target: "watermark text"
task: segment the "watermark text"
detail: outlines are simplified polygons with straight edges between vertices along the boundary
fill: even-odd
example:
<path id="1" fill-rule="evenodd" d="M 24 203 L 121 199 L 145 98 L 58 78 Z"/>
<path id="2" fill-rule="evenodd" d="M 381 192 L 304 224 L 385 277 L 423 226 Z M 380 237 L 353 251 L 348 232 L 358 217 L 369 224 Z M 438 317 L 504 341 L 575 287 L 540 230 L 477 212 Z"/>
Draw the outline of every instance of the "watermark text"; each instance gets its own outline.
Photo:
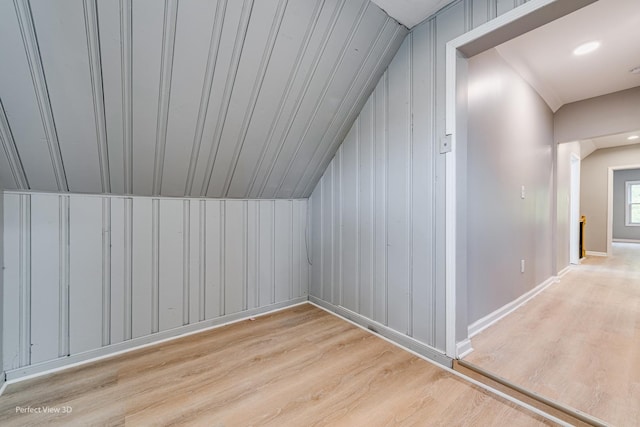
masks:
<path id="1" fill-rule="evenodd" d="M 20 414 L 68 414 L 72 413 L 73 409 L 71 406 L 15 406 L 15 413 Z"/>

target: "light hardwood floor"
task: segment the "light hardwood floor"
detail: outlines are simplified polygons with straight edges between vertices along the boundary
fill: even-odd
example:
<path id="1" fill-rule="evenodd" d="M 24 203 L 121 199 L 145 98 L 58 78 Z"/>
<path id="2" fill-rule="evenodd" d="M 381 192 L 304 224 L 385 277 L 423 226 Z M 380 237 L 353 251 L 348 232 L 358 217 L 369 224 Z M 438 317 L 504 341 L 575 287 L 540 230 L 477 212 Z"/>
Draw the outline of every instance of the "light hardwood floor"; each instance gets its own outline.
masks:
<path id="1" fill-rule="evenodd" d="M 640 244 L 628 244 L 616 243 L 611 257 L 589 257 L 531 301 L 472 339 L 473 351 L 465 360 L 536 393 L 592 415 L 616 426 L 640 426 Z"/>
<path id="2" fill-rule="evenodd" d="M 514 426 L 549 425 L 546 420 L 463 380 L 351 324 L 309 304 L 305 304 L 276 313 L 183 338 L 46 376 L 10 385 L 0 400 L 0 425 L 40 425 L 44 423 L 66 425 L 179 425 L 236 426 L 262 425 L 285 426 L 341 425 L 347 426 L 424 425 L 507 425 Z M 66 415 L 16 414 L 16 407 L 72 407 L 72 413 Z"/>

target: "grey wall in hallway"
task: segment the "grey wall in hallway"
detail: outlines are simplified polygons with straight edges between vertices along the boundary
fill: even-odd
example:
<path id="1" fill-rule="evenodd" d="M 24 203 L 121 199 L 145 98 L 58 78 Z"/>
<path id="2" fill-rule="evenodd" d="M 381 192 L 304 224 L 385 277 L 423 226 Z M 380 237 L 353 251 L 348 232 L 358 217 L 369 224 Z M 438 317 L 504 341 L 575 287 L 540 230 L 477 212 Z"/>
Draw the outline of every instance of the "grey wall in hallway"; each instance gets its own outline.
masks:
<path id="1" fill-rule="evenodd" d="M 5 150 L 0 150 L 0 182 L 8 189 L 142 195 L 260 198 L 307 197 L 324 168 L 408 31 L 367 0 L 130 0 L 114 1 L 82 0 L 2 0 L 0 4 L 0 134 Z"/>
<path id="2" fill-rule="evenodd" d="M 630 89 L 563 105 L 554 115 L 554 138 L 558 143 L 575 141 L 633 131 L 640 129 L 640 115 L 637 110 L 640 103 L 640 86 Z"/>
<path id="3" fill-rule="evenodd" d="M 313 192 L 310 201 L 312 216 L 313 261 L 310 294 L 331 304 L 349 309 L 429 346 L 444 350 L 445 237 L 444 230 L 445 201 L 444 184 L 445 163 L 437 142 L 445 129 L 445 50 L 446 42 L 518 5 L 522 1 L 467 0 L 455 2 L 413 29 L 405 40 Z M 466 336 L 467 324 L 459 324 L 460 336 Z"/>
<path id="4" fill-rule="evenodd" d="M 581 161 L 581 199 L 580 208 L 581 214 L 587 216 L 586 235 L 586 250 L 596 252 L 607 252 L 607 220 L 608 202 L 607 197 L 608 187 L 608 167 L 629 166 L 635 166 L 640 165 L 640 144 L 597 150 Z"/>
<path id="5" fill-rule="evenodd" d="M 613 208 L 612 239 L 640 240 L 640 227 L 636 226 L 627 226 L 625 217 L 626 205 L 626 181 L 640 181 L 640 169 L 631 169 L 629 170 L 622 170 L 614 171 L 613 196 Z"/>
<path id="6" fill-rule="evenodd" d="M 469 59 L 468 79 L 469 83 L 468 106 L 467 174 L 468 210 L 467 230 L 468 266 L 467 277 L 469 322 L 473 323 L 532 289 L 554 275 L 553 267 L 552 232 L 554 212 L 553 161 L 555 146 L 553 139 L 553 113 L 542 98 L 503 60 L 496 50 L 492 49 Z M 521 260 L 525 260 L 525 272 L 521 274 Z M 524 199 L 521 193 L 522 185 L 525 189 Z"/>

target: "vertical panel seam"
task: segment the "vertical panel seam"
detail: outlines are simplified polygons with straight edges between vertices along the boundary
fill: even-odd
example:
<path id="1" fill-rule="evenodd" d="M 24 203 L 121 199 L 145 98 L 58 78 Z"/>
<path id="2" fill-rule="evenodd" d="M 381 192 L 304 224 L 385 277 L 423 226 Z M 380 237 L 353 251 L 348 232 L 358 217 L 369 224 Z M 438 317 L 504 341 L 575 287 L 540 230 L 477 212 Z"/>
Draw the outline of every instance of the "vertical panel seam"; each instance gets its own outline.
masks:
<path id="1" fill-rule="evenodd" d="M 69 274 L 70 268 L 69 239 L 70 238 L 69 231 L 70 220 L 69 213 L 69 196 L 59 196 L 59 208 L 60 212 L 59 217 L 59 263 L 60 267 L 59 274 L 59 340 L 58 354 L 60 358 L 70 355 L 70 332 L 69 323 L 70 309 L 69 292 L 70 278 Z"/>
<path id="2" fill-rule="evenodd" d="M 272 284 L 271 303 L 275 303 L 276 287 L 276 262 L 275 258 L 276 248 L 276 213 L 275 200 L 271 201 L 272 205 L 272 214 L 271 235 L 272 239 L 271 244 L 272 244 L 271 257 L 272 266 L 271 270 L 272 274 L 272 279 L 271 286 Z"/>
<path id="3" fill-rule="evenodd" d="M 124 223 L 125 238 L 124 247 L 124 299 L 125 303 L 124 340 L 131 340 L 133 332 L 132 326 L 133 310 L 133 224 L 133 200 L 130 198 L 124 198 L 124 210 L 125 208 Z"/>
<path id="4" fill-rule="evenodd" d="M 315 176 L 319 174 L 318 170 L 320 170 L 325 163 L 326 159 L 333 150 L 332 148 L 335 146 L 338 139 L 343 133 L 344 129 L 350 122 L 349 118 L 354 114 L 355 110 L 358 106 L 357 102 L 352 107 L 350 111 L 344 116 L 344 120 L 333 140 L 331 144 L 327 145 L 327 148 L 321 160 L 316 166 L 310 180 L 305 181 L 307 182 L 303 195 L 308 194 L 314 182 L 316 181 Z M 396 39 L 397 35 L 401 32 L 402 26 L 398 25 L 394 34 L 390 39 L 383 53 L 379 57 L 378 61 L 376 64 L 375 69 L 379 69 L 381 64 L 385 61 L 390 52 L 391 47 Z M 376 73 L 372 73 L 358 95 L 358 98 L 361 98 L 376 76 Z"/>
<path id="5" fill-rule="evenodd" d="M 214 17 L 214 24 L 212 29 L 206 66 L 196 124 L 185 188 L 185 196 L 192 195 L 193 183 L 195 176 L 197 162 L 200 152 L 206 119 L 211 96 L 211 92 L 217 63 L 224 18 L 226 12 L 227 0 L 219 0 L 216 5 Z"/>
<path id="6" fill-rule="evenodd" d="M 20 366 L 27 366 L 31 364 L 31 316 L 32 312 L 31 301 L 31 225 L 31 196 L 27 194 L 21 194 L 19 197 L 20 215 L 19 226 L 20 234 L 19 261 L 20 271 L 19 275 L 20 303 L 19 311 L 20 315 L 19 322 L 19 352 Z"/>
<path id="7" fill-rule="evenodd" d="M 293 259 L 294 257 L 294 250 L 293 252 L 295 235 L 294 228 L 294 202 L 291 200 L 288 201 L 289 207 L 289 212 L 291 220 L 290 223 L 291 223 L 289 233 L 290 231 L 289 244 L 289 258 L 288 262 L 289 266 L 289 299 L 293 299 L 293 289 L 294 267 Z"/>
<path id="8" fill-rule="evenodd" d="M 435 178 L 437 157 L 435 154 L 437 149 L 435 142 L 437 139 L 437 132 L 435 124 L 435 117 L 437 109 L 436 91 L 437 81 L 437 57 L 436 53 L 437 43 L 437 20 L 435 19 L 430 21 L 429 29 L 430 33 L 429 59 L 431 66 L 431 70 L 429 82 L 431 96 L 430 105 L 431 109 L 430 116 L 432 149 L 431 152 L 431 169 L 432 173 L 431 188 L 431 205 L 435 216 L 437 182 Z M 431 312 L 432 318 L 430 319 L 431 331 L 431 344 L 435 344 L 437 334 L 436 317 L 436 312 L 435 308 L 437 304 L 436 295 L 437 278 L 435 265 L 432 265 L 431 274 Z M 430 232 L 433 237 L 431 241 L 431 254 L 435 255 L 437 250 L 436 233 L 436 221 L 432 215 Z"/>
<path id="9" fill-rule="evenodd" d="M 343 204 L 341 199 L 343 196 L 343 171 L 344 163 L 343 152 L 344 150 L 342 145 L 339 150 L 340 161 L 339 163 L 337 184 L 338 188 L 338 246 L 338 267 L 339 305 L 343 307 L 343 295 L 344 291 L 343 274 Z"/>
<path id="10" fill-rule="evenodd" d="M 389 148 L 389 82 L 388 70 L 384 76 L 384 88 L 383 97 L 384 115 L 383 119 L 384 139 L 384 157 L 385 161 L 384 174 L 384 222 L 384 246 L 385 250 L 384 271 L 384 324 L 388 326 L 388 242 L 389 238 L 388 231 L 389 207 L 388 202 L 389 180 L 388 182 L 389 162 L 389 158 L 388 154 Z"/>
<path id="11" fill-rule="evenodd" d="M 320 298 L 325 301 L 324 290 L 324 250 L 323 246 L 324 238 L 324 220 L 325 222 L 324 213 L 325 196 L 324 183 L 324 176 L 319 183 L 320 205 L 318 209 L 319 223 L 319 228 L 320 228 L 318 237 L 320 242 L 319 246 L 320 250 L 319 257 L 320 264 L 319 266 L 320 274 L 319 272 Z M 327 173 L 325 170 L 325 174 Z"/>
<path id="12" fill-rule="evenodd" d="M 159 330 L 159 277 L 160 237 L 160 205 L 160 199 L 152 199 L 152 275 L 151 310 L 152 320 L 151 318 L 152 333 L 157 333 Z"/>
<path id="13" fill-rule="evenodd" d="M 376 159 L 377 140 L 375 131 L 377 118 L 376 113 L 377 100 L 376 89 L 371 94 L 371 119 L 370 117 L 372 139 L 371 144 L 371 165 L 370 170 L 371 202 L 370 200 L 371 215 L 370 219 L 371 223 L 370 229 L 371 237 L 370 246 L 371 244 L 370 263 L 370 312 L 373 319 L 375 319 L 376 295 L 376 290 L 375 285 L 376 281 L 375 270 L 375 257 L 377 238 L 377 228 L 376 224 L 377 220 L 376 211 L 377 202 L 376 179 L 377 164 Z"/>
<path id="14" fill-rule="evenodd" d="M 199 321 L 205 320 L 206 312 L 206 246 L 206 200 L 199 200 L 200 217 L 199 219 L 200 223 L 199 246 L 199 298 L 200 296 L 199 305 Z"/>
<path id="15" fill-rule="evenodd" d="M 13 178 L 18 189 L 27 190 L 30 188 L 28 183 L 23 164 L 20 157 L 7 116 L 1 98 L 0 101 L 0 142 L 2 145 L 10 167 Z"/>
<path id="16" fill-rule="evenodd" d="M 99 29 L 97 5 L 96 0 L 84 0 L 83 5 L 85 20 L 85 29 L 87 41 L 87 49 L 92 91 L 92 96 L 94 111 L 94 117 L 96 129 L 96 138 L 102 188 L 103 193 L 111 193 L 110 174 L 110 169 L 108 151 L 104 93 Z"/>
<path id="17" fill-rule="evenodd" d="M 408 216 L 407 231 L 409 239 L 409 248 L 408 265 L 409 279 L 408 306 L 408 335 L 413 337 L 413 308 L 414 278 L 413 265 L 414 247 L 413 224 L 413 145 L 414 141 L 413 132 L 413 100 L 414 102 L 413 93 L 414 88 L 413 75 L 413 31 L 408 35 L 408 48 L 409 52 L 408 57 L 408 101 L 408 166 L 407 170 L 408 186 L 408 198 L 407 202 Z"/>
<path id="18" fill-rule="evenodd" d="M 190 237 L 191 227 L 190 215 L 191 211 L 190 200 L 183 200 L 183 279 L 183 317 L 182 321 L 183 325 L 188 325 L 190 322 L 190 295 L 191 283 L 190 266 L 191 254 L 190 247 L 191 241 Z"/>
<path id="19" fill-rule="evenodd" d="M 256 201 L 255 229 L 255 237 L 256 241 L 254 242 L 255 246 L 255 307 L 260 307 L 260 253 L 261 255 L 260 246 L 261 242 L 260 235 L 260 224 L 262 201 Z"/>
<path id="20" fill-rule="evenodd" d="M 463 6 L 464 10 L 464 24 L 465 32 L 467 32 L 473 29 L 473 0 L 464 0 Z"/>
<path id="21" fill-rule="evenodd" d="M 329 220 L 330 228 L 330 251 L 331 249 L 330 258 L 331 267 L 330 288 L 330 302 L 335 305 L 334 292 L 335 268 L 335 230 L 336 226 L 335 203 L 335 194 L 334 171 L 336 166 L 337 160 L 334 159 L 330 166 L 331 184 L 331 188 L 328 189 L 330 204 L 330 216 Z M 337 159 L 337 152 L 336 157 Z"/>
<path id="22" fill-rule="evenodd" d="M 225 315 L 226 311 L 226 306 L 225 302 L 226 294 L 226 270 L 225 266 L 226 258 L 225 260 L 226 238 L 226 201 L 223 199 L 220 203 L 220 243 L 219 241 L 220 248 L 219 253 L 220 261 L 220 287 L 219 292 L 220 292 L 219 310 L 220 316 Z"/>
<path id="23" fill-rule="evenodd" d="M 356 143 L 355 147 L 356 157 L 355 189 L 356 187 L 355 196 L 355 201 L 356 209 L 355 216 L 356 220 L 355 223 L 356 245 L 356 278 L 355 282 L 356 292 L 356 303 L 355 307 L 357 313 L 361 313 L 361 306 L 360 302 L 361 296 L 360 270 L 362 263 L 360 249 L 360 228 L 361 224 L 360 217 L 360 149 L 361 127 L 361 117 L 360 115 L 356 121 Z"/>
<path id="24" fill-rule="evenodd" d="M 387 24 L 393 21 L 389 16 L 381 26 L 373 42 L 369 44 L 366 54 L 352 78 L 350 82 L 347 90 L 341 100 L 339 105 L 334 111 L 328 126 L 326 126 L 322 135 L 318 141 L 324 141 L 327 135 L 338 119 L 343 116 L 339 113 L 347 102 L 349 96 L 355 88 L 356 84 L 363 74 L 365 67 L 382 38 Z M 341 54 L 342 54 L 331 75 L 330 79 L 327 83 L 317 103 L 312 116 L 309 120 L 306 128 L 295 151 L 294 156 L 290 161 L 283 178 L 278 189 L 282 186 L 291 168 L 297 157 L 300 148 L 307 135 L 310 128 L 325 97 L 338 69 L 341 64 L 347 49 L 356 33 L 359 26 L 364 15 L 365 9 L 359 19 L 353 33 L 347 41 Z M 310 165 L 315 157 L 322 144 L 316 144 L 315 148 L 304 169 L 305 173 L 309 169 Z M 306 181 L 303 179 L 298 182 L 292 194 L 293 195 L 297 194 L 298 187 Z M 361 89 L 357 99 L 361 99 L 362 91 Z M 311 177 L 315 175 L 317 169 L 317 165 L 313 173 Z M 369 82 L 370 78 L 366 78 L 365 85 Z M 353 105 L 350 110 L 353 110 Z"/>
<path id="25" fill-rule="evenodd" d="M 488 0 L 487 3 L 487 21 L 494 20 L 497 16 L 497 0 Z"/>
<path id="26" fill-rule="evenodd" d="M 291 91 L 296 77 L 298 73 L 309 43 L 317 25 L 321 11 L 326 0 L 318 0 L 316 4 L 311 22 L 307 27 L 303 40 L 298 51 L 294 62 L 294 66 L 290 72 L 286 82 L 285 89 L 282 93 L 278 105 L 277 112 L 271 122 L 266 140 L 261 149 L 258 162 L 253 171 L 250 181 L 248 190 L 245 196 L 249 196 L 253 192 L 258 172 L 261 169 L 267 149 L 271 144 L 277 123 L 279 122 L 283 113 L 284 107 Z"/>
<path id="27" fill-rule="evenodd" d="M 126 194 L 133 194 L 133 69 L 132 65 L 133 61 L 132 13 L 132 0 L 120 0 L 120 27 L 121 49 L 121 69 L 122 91 L 122 105 L 123 139 L 124 189 Z"/>
<path id="28" fill-rule="evenodd" d="M 164 166 L 168 125 L 174 55 L 176 32 L 178 9 L 178 0 L 165 0 L 164 13 L 163 36 L 163 42 L 161 54 L 161 68 L 160 73 L 159 98 L 157 116 L 156 139 L 153 185 L 153 195 L 160 195 L 162 190 L 162 178 Z"/>
<path id="29" fill-rule="evenodd" d="M 243 273 L 242 300 L 242 304 L 243 310 L 248 310 L 248 263 L 248 226 L 248 200 L 242 201 L 243 209 L 243 216 L 242 239 Z"/>
<path id="30" fill-rule="evenodd" d="M 307 72 L 303 85 L 297 95 L 294 109 L 289 117 L 286 127 L 277 149 L 269 167 L 266 176 L 262 181 L 258 195 L 259 197 L 263 197 L 268 182 L 277 162 L 291 128 L 310 86 L 311 81 L 315 75 L 317 68 L 326 48 L 329 39 L 332 34 L 346 0 L 341 0 L 340 4 L 334 9 L 329 26 L 325 31 L 319 48 L 316 52 L 312 61 L 312 65 Z M 268 144 L 271 144 L 269 139 Z"/>
<path id="31" fill-rule="evenodd" d="M 275 18 L 272 23 L 269 34 L 267 38 L 267 46 L 263 53 L 256 78 L 254 82 L 247 109 L 244 116 L 239 137 L 235 145 L 233 156 L 231 160 L 231 166 L 228 171 L 226 176 L 222 193 L 223 197 L 228 196 L 228 192 L 236 169 L 240 154 L 244 146 L 250 122 L 252 121 L 257 102 L 262 89 L 267 69 L 270 64 L 272 55 L 277 37 L 280 31 L 281 26 L 288 3 L 288 0 L 279 0 Z"/>
<path id="32" fill-rule="evenodd" d="M 276 188 L 274 195 L 277 196 L 288 176 L 290 171 L 298 156 L 299 152 L 318 113 L 328 92 L 330 87 L 334 80 L 338 70 L 342 64 L 347 51 L 360 27 L 365 14 L 371 2 L 365 1 L 362 5 L 356 20 L 349 33 L 342 47 L 337 60 L 334 64 L 328 78 L 325 82 L 320 95 L 316 100 L 314 108 L 312 113 L 308 119 L 302 134 L 299 138 L 292 156 L 287 163 L 285 171 Z M 370 56 L 375 46 L 378 42 L 381 36 L 380 31 L 373 43 L 371 43 L 363 61 L 359 66 L 358 70 L 349 83 L 348 89 L 342 99 L 339 107 L 335 110 L 331 121 L 320 140 L 324 140 L 324 135 L 332 124 L 337 114 L 361 73 L 367 60 Z M 284 139 L 287 139 L 290 129 L 289 127 Z M 295 187 L 294 191 L 287 196 L 292 197 L 295 192 Z M 317 151 L 317 144 L 313 154 Z"/>
<path id="33" fill-rule="evenodd" d="M 59 191 L 68 191 L 69 189 L 53 114 L 50 98 L 39 48 L 35 26 L 29 0 L 14 0 L 14 5 L 16 12 L 23 42 L 25 49 L 37 101 L 47 141 L 55 178 Z"/>
<path id="34" fill-rule="evenodd" d="M 108 346 L 111 342 L 111 252 L 111 198 L 107 197 L 102 197 L 102 278 L 102 346 Z"/>
<path id="35" fill-rule="evenodd" d="M 200 195 L 204 197 L 208 193 L 219 147 L 222 142 L 222 136 L 235 85 L 239 65 L 246 39 L 247 32 L 251 18 L 254 0 L 244 0 L 241 16 L 239 21 L 232 55 L 229 67 L 221 104 L 221 111 L 219 112 L 214 133 L 212 140 L 213 144 L 210 151 L 205 172 L 204 180 L 202 184 Z"/>

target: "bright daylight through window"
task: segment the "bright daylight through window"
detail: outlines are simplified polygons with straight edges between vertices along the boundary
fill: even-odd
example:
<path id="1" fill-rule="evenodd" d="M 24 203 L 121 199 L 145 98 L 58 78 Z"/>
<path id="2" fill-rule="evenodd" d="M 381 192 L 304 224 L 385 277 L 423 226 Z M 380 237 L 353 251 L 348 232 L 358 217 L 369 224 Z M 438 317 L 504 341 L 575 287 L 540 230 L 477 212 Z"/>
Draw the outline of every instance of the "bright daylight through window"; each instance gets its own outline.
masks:
<path id="1" fill-rule="evenodd" d="M 640 181 L 626 181 L 626 226 L 640 226 Z"/>

